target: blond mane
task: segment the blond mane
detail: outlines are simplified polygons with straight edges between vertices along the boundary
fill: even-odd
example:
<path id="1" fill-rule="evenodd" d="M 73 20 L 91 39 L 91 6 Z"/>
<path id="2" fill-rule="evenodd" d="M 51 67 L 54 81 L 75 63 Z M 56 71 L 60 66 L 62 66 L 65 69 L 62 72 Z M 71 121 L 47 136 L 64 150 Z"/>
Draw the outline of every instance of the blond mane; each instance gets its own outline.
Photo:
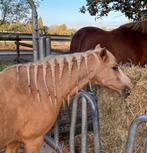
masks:
<path id="1" fill-rule="evenodd" d="M 40 101 L 40 93 L 38 83 L 38 75 L 43 75 L 43 80 L 45 88 L 51 102 L 53 102 L 54 101 L 56 105 L 57 99 L 57 90 L 56 75 L 56 67 L 58 64 L 59 70 L 59 77 L 58 75 L 59 83 L 63 82 L 62 81 L 63 73 L 64 72 L 65 64 L 67 65 L 68 69 L 68 81 L 67 79 L 68 87 L 68 102 L 70 98 L 70 84 L 72 72 L 73 64 L 76 63 L 78 76 L 77 83 L 77 87 L 76 92 L 80 91 L 79 90 L 79 78 L 81 63 L 83 59 L 85 64 L 87 76 L 89 76 L 88 63 L 88 56 L 91 55 L 95 57 L 97 61 L 99 61 L 98 52 L 102 50 L 103 49 L 99 47 L 94 50 L 90 50 L 86 52 L 82 53 L 68 54 L 65 55 L 51 56 L 46 57 L 44 60 L 40 60 L 36 62 L 32 63 L 22 64 L 15 65 L 8 68 L 3 71 L 5 71 L 12 68 L 15 68 L 16 70 L 17 83 L 19 84 L 20 74 L 20 69 L 21 67 L 25 67 L 26 71 L 28 91 L 29 95 L 31 94 L 31 89 L 32 91 L 31 84 L 31 73 L 30 69 L 33 68 L 34 72 L 34 77 L 35 89 L 36 87 L 38 101 Z M 47 82 L 47 68 L 50 67 L 50 76 L 52 79 L 53 87 L 53 91 L 54 95 L 52 98 L 51 96 Z M 38 74 L 38 68 L 41 67 L 43 72 L 42 74 Z M 91 87 L 90 76 L 89 78 L 89 84 Z"/>

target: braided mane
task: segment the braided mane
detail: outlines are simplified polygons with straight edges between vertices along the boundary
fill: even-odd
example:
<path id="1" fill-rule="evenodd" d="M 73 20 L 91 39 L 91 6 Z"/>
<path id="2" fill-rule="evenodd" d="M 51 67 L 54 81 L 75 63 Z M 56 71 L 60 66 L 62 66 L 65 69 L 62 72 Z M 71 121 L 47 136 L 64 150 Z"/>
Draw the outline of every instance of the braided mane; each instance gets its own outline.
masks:
<path id="1" fill-rule="evenodd" d="M 58 66 L 58 71 L 59 71 L 58 75 L 59 83 L 61 86 L 61 93 L 63 88 L 62 81 L 62 80 L 64 73 L 65 64 L 67 65 L 68 71 L 68 81 L 67 79 L 68 87 L 68 96 L 67 98 L 69 103 L 70 95 L 70 85 L 73 67 L 73 64 L 76 63 L 77 67 L 77 73 L 78 71 L 77 77 L 78 75 L 76 91 L 77 93 L 79 89 L 79 79 L 81 64 L 82 60 L 86 61 L 85 62 L 86 72 L 89 79 L 89 85 L 91 86 L 88 67 L 88 57 L 89 55 L 93 55 L 96 59 L 97 60 L 99 60 L 97 52 L 100 51 L 101 48 L 93 50 L 92 50 L 82 53 L 76 53 L 67 55 L 49 56 L 42 60 L 32 63 L 23 64 L 19 64 L 14 66 L 12 66 L 4 70 L 7 70 L 13 67 L 14 68 L 16 69 L 17 84 L 19 84 L 20 76 L 20 70 L 22 66 L 26 68 L 28 92 L 30 96 L 31 94 L 31 89 L 32 91 L 31 84 L 31 68 L 33 68 L 34 72 L 34 76 L 35 90 L 37 91 L 37 95 L 38 101 L 41 101 L 40 96 L 40 92 L 38 84 L 38 75 L 43 75 L 43 85 L 45 88 L 48 95 L 50 101 L 56 105 L 57 103 L 57 93 L 56 70 L 57 64 Z M 49 77 L 50 75 L 53 85 L 53 96 L 51 96 L 48 85 L 47 80 L 48 80 L 47 75 L 47 68 L 50 67 Z M 42 74 L 39 74 L 38 68 L 41 67 L 42 69 Z M 64 95 L 62 93 L 62 99 Z"/>

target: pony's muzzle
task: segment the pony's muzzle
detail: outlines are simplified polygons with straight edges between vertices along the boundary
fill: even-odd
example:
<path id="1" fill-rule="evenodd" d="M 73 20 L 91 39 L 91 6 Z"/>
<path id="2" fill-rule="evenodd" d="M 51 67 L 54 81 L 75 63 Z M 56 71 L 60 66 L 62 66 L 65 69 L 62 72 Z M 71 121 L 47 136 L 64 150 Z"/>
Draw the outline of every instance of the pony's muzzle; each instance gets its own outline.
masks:
<path id="1" fill-rule="evenodd" d="M 122 91 L 122 94 L 126 97 L 127 97 L 131 94 L 131 90 L 133 87 L 133 85 L 129 86 L 125 86 Z"/>

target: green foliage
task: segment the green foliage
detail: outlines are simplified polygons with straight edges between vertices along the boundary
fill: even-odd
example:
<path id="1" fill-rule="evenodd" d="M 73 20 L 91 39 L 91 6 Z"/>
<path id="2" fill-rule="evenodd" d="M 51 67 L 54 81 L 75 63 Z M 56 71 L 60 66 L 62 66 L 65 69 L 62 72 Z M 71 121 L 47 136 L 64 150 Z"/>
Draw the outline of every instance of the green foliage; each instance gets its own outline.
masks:
<path id="1" fill-rule="evenodd" d="M 107 16 L 110 11 L 121 11 L 127 17 L 130 19 L 134 20 L 138 20 L 147 19 L 147 0 L 108 0 L 86 0 L 86 5 L 81 7 L 80 11 L 83 13 L 85 13 L 87 11 L 93 16 L 97 16 L 99 18 L 105 16 Z"/>
<path id="2" fill-rule="evenodd" d="M 39 17 L 38 24 L 39 28 L 39 32 L 42 34 L 50 34 L 65 35 L 70 35 L 74 33 L 75 33 L 76 30 L 74 29 L 68 29 L 66 25 L 64 24 L 51 26 L 51 27 L 44 26 L 43 21 L 41 17 Z M 5 22 L 4 24 L 0 24 L 0 31 L 18 32 L 27 33 L 32 33 L 32 19 L 29 19 L 25 24 L 17 21 L 18 22 Z"/>
<path id="3" fill-rule="evenodd" d="M 39 17 L 38 22 L 38 27 L 39 29 L 43 29 L 43 21 L 41 17 Z"/>
<path id="4" fill-rule="evenodd" d="M 11 23 L 13 22 L 9 23 L 11 22 L 6 22 L 2 24 L 0 24 L 0 31 L 4 31 L 15 32 L 20 32 L 31 33 L 32 31 L 32 25 L 29 23 L 25 24 L 21 24 L 23 23 L 16 21 L 18 22 L 15 22 Z"/>
<path id="5" fill-rule="evenodd" d="M 9 21 L 10 22 L 22 21 L 23 19 L 23 21 L 28 18 L 28 16 L 30 13 L 30 8 L 28 3 L 27 0 L 0 0 L 0 20 L 3 22 Z"/>
<path id="6" fill-rule="evenodd" d="M 0 64 L 0 71 L 1 71 L 8 67 L 10 65 Z"/>
<path id="7" fill-rule="evenodd" d="M 12 22 L 6 22 L 2 24 L 0 24 L 0 31 L 4 31 L 17 32 L 32 33 L 32 20 L 30 17 L 26 23 L 18 22 L 20 21 Z M 38 24 L 39 30 L 42 30 L 44 28 L 42 19 L 43 18 L 39 17 Z"/>

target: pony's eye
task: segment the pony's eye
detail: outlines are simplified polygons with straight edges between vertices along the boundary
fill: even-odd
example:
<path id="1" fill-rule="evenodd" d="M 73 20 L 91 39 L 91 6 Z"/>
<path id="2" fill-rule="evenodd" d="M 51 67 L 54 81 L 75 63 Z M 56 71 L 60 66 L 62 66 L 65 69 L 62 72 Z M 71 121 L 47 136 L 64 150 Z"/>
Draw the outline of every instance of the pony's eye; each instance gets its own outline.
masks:
<path id="1" fill-rule="evenodd" d="M 113 66 L 112 69 L 116 71 L 118 71 L 118 65 L 117 64 Z"/>

